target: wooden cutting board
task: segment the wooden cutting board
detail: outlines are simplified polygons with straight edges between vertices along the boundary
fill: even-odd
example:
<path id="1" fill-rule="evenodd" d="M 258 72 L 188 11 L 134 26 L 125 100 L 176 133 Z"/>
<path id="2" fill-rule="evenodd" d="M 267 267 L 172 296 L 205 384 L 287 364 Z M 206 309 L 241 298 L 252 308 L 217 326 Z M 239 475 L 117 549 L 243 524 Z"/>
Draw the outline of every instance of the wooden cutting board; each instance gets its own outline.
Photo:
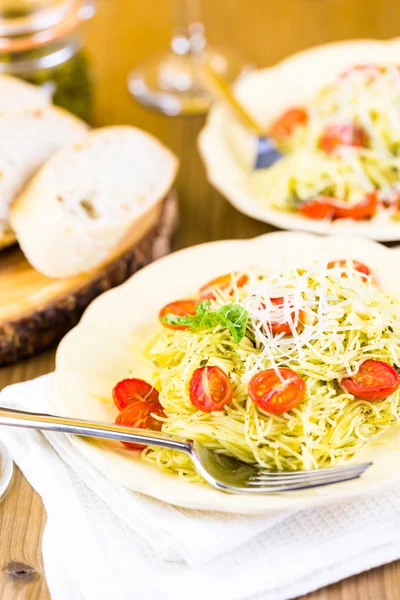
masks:
<path id="1" fill-rule="evenodd" d="M 50 279 L 36 271 L 27 261 L 20 249 L 16 246 L 0 252 L 0 366 L 31 356 L 58 341 L 78 322 L 85 309 L 93 299 L 105 291 L 122 283 L 132 274 L 147 264 L 169 252 L 170 242 L 176 221 L 177 205 L 175 194 L 172 190 L 166 198 L 141 217 L 110 259 L 99 267 L 87 273 L 68 279 Z"/>

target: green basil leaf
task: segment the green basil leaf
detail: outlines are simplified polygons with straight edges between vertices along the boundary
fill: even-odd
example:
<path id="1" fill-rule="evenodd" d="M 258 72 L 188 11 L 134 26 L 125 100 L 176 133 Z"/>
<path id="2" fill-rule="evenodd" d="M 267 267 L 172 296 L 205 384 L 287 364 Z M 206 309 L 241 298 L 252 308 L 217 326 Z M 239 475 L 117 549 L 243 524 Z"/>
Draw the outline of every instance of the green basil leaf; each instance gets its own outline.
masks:
<path id="1" fill-rule="evenodd" d="M 245 335 L 248 319 L 248 311 L 237 304 L 228 304 L 221 307 L 215 311 L 210 311 L 210 300 L 205 300 L 196 304 L 196 315 L 181 316 L 169 314 L 161 318 L 161 321 L 169 324 L 186 326 L 193 330 L 197 330 L 221 326 L 229 329 L 235 342 L 239 343 Z"/>

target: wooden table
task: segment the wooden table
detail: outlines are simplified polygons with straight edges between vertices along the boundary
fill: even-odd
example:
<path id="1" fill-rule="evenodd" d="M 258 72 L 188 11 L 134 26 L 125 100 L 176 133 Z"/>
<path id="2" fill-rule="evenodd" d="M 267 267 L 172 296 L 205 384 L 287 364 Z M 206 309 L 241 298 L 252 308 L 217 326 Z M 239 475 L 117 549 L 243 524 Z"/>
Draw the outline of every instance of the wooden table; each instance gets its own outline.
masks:
<path id="1" fill-rule="evenodd" d="M 206 182 L 203 169 L 196 151 L 196 137 L 203 123 L 203 118 L 167 118 L 140 107 L 130 98 L 125 86 L 126 75 L 132 65 L 167 45 L 171 28 L 172 0 L 155 0 L 151 3 L 140 0 L 99 0 L 98 14 L 88 27 L 87 36 L 97 74 L 97 124 L 134 124 L 149 130 L 173 149 L 181 159 L 181 169 L 178 182 L 181 214 L 181 221 L 174 243 L 176 248 L 214 239 L 251 237 L 272 229 L 238 213 Z M 294 51 L 322 42 L 355 37 L 390 37 L 398 34 L 400 27 L 400 3 L 396 0 L 289 0 L 282 2 L 258 0 L 204 0 L 204 16 L 211 42 L 226 45 L 235 43 L 237 49 L 254 64 L 267 65 Z M 40 499 L 17 470 L 11 489 L 0 507 L 0 600 L 44 600 L 49 597 L 44 576 L 41 552 L 41 538 L 46 516 Z M 400 596 L 400 563 L 393 563 L 344 581 L 304 597 L 311 600 L 398 600 Z M 34 359 L 0 371 L 0 389 L 9 384 L 32 378 L 53 370 L 55 353 L 51 351 Z"/>

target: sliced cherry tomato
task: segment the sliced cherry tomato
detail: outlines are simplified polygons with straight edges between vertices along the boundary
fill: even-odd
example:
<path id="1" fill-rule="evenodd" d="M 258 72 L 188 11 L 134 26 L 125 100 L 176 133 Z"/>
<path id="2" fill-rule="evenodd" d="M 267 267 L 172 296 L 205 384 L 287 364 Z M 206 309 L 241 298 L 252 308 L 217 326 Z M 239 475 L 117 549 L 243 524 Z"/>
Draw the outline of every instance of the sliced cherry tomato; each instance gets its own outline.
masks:
<path id="1" fill-rule="evenodd" d="M 328 153 L 333 153 L 340 146 L 365 147 L 368 143 L 368 137 L 365 131 L 362 127 L 352 123 L 333 123 L 325 128 L 320 140 L 320 144 L 323 150 Z"/>
<path id="2" fill-rule="evenodd" d="M 235 281 L 237 287 L 239 288 L 244 286 L 247 282 L 249 278 L 246 274 L 243 274 L 236 272 L 220 276 L 210 281 L 201 287 L 199 291 L 201 299 L 216 299 L 215 291 L 218 289 L 228 292 L 229 294 L 233 294 L 235 289 L 234 282 Z"/>
<path id="3" fill-rule="evenodd" d="M 394 200 L 392 202 L 395 208 L 396 208 L 396 212 L 399 212 L 400 210 L 400 193 L 398 193 Z"/>
<path id="4" fill-rule="evenodd" d="M 299 375 L 289 368 L 278 368 L 279 374 L 273 369 L 269 369 L 262 371 L 257 374 L 250 380 L 248 389 L 250 397 L 262 412 L 277 414 L 281 414 L 287 412 L 297 406 L 305 396 L 306 388 L 304 380 Z"/>
<path id="5" fill-rule="evenodd" d="M 278 322 L 270 321 L 272 322 L 265 324 L 270 330 L 273 335 L 276 335 L 282 333 L 287 334 L 291 334 L 292 330 L 290 326 L 289 321 L 283 322 Z M 283 311 L 284 299 L 282 296 L 277 298 L 271 298 L 270 301 L 273 305 L 282 306 Z M 290 314 L 291 321 L 294 323 L 296 313 L 294 309 Z M 302 311 L 299 311 L 299 321 L 297 325 L 297 329 L 301 325 Z M 266 309 L 266 305 L 261 301 L 260 308 L 262 309 Z"/>
<path id="6" fill-rule="evenodd" d="M 383 73 L 384 69 L 382 66 L 374 64 L 358 64 L 349 68 L 342 73 L 339 77 L 342 79 L 346 78 L 356 73 L 361 73 L 365 74 L 369 81 L 371 81 Z"/>
<path id="7" fill-rule="evenodd" d="M 299 208 L 299 212 L 304 216 L 311 219 L 338 218 L 351 218 L 357 220 L 368 218 L 373 216 L 376 212 L 378 204 L 378 200 L 376 192 L 367 193 L 360 203 L 346 205 L 346 203 L 329 196 L 319 196 L 311 200 L 306 202 Z"/>
<path id="8" fill-rule="evenodd" d="M 336 208 L 335 215 L 336 218 L 350 218 L 358 220 L 369 218 L 375 215 L 378 205 L 378 198 L 376 192 L 366 193 L 362 201 L 354 205 L 344 206 L 340 205 Z"/>
<path id="9" fill-rule="evenodd" d="M 270 131 L 270 135 L 280 141 L 282 141 L 292 134 L 296 127 L 307 124 L 308 118 L 308 113 L 303 107 L 294 107 L 286 111 L 271 124 Z"/>
<path id="10" fill-rule="evenodd" d="M 207 366 L 198 368 L 193 372 L 189 387 L 191 403 L 197 408 L 206 413 L 222 410 L 224 406 L 231 401 L 233 393 L 232 385 L 228 376 L 219 366 Z"/>
<path id="11" fill-rule="evenodd" d="M 161 417 L 165 417 L 162 407 L 159 403 L 143 401 L 141 402 L 137 402 L 127 405 L 117 417 L 115 423 L 121 425 L 157 431 L 161 431 L 162 426 L 162 422 L 156 419 L 151 413 L 155 414 Z M 146 445 L 128 442 L 122 442 L 126 447 L 134 449 L 142 449 L 146 447 Z"/>
<path id="12" fill-rule="evenodd" d="M 351 260 L 353 269 L 366 276 L 367 277 L 371 275 L 371 271 L 369 267 L 359 261 Z M 327 264 L 328 269 L 334 268 L 347 267 L 347 259 L 340 259 L 342 260 L 331 261 Z M 342 274 L 342 277 L 347 277 L 345 270 Z"/>
<path id="13" fill-rule="evenodd" d="M 342 379 L 341 383 L 343 387 L 357 398 L 373 401 L 377 401 L 385 399 L 396 391 L 400 384 L 400 378 L 396 370 L 387 363 L 382 361 L 369 359 L 361 364 L 357 373 L 351 377 Z"/>
<path id="14" fill-rule="evenodd" d="M 184 300 L 179 300 L 172 302 L 168 304 L 162 308 L 159 314 L 159 319 L 169 314 L 173 314 L 179 316 L 196 315 L 196 307 L 197 301 L 190 299 L 186 299 Z M 162 323 L 165 327 L 176 330 L 184 330 L 188 328 L 186 325 L 176 325 L 163 322 Z"/>
<path id="15" fill-rule="evenodd" d="M 143 380 L 134 378 L 128 378 L 117 383 L 112 392 L 113 400 L 117 408 L 121 411 L 129 404 L 143 401 L 156 402 L 157 404 L 159 397 L 159 392 L 150 384 Z"/>
<path id="16" fill-rule="evenodd" d="M 333 198 L 328 196 L 319 196 L 315 198 L 302 204 L 299 210 L 300 214 L 307 218 L 316 220 L 329 218 L 333 219 L 335 217 L 337 205 L 337 201 Z"/>

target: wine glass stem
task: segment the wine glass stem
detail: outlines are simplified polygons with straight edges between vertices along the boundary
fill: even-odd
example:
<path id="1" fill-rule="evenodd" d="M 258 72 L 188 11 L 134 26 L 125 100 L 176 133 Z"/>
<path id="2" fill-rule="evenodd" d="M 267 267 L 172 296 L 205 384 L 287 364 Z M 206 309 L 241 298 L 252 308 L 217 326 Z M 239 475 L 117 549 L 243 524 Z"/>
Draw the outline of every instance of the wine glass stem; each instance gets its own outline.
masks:
<path id="1" fill-rule="evenodd" d="M 201 0 L 175 0 L 175 16 L 171 46 L 173 52 L 179 55 L 198 54 L 204 51 L 206 46 L 205 27 L 201 20 Z"/>

